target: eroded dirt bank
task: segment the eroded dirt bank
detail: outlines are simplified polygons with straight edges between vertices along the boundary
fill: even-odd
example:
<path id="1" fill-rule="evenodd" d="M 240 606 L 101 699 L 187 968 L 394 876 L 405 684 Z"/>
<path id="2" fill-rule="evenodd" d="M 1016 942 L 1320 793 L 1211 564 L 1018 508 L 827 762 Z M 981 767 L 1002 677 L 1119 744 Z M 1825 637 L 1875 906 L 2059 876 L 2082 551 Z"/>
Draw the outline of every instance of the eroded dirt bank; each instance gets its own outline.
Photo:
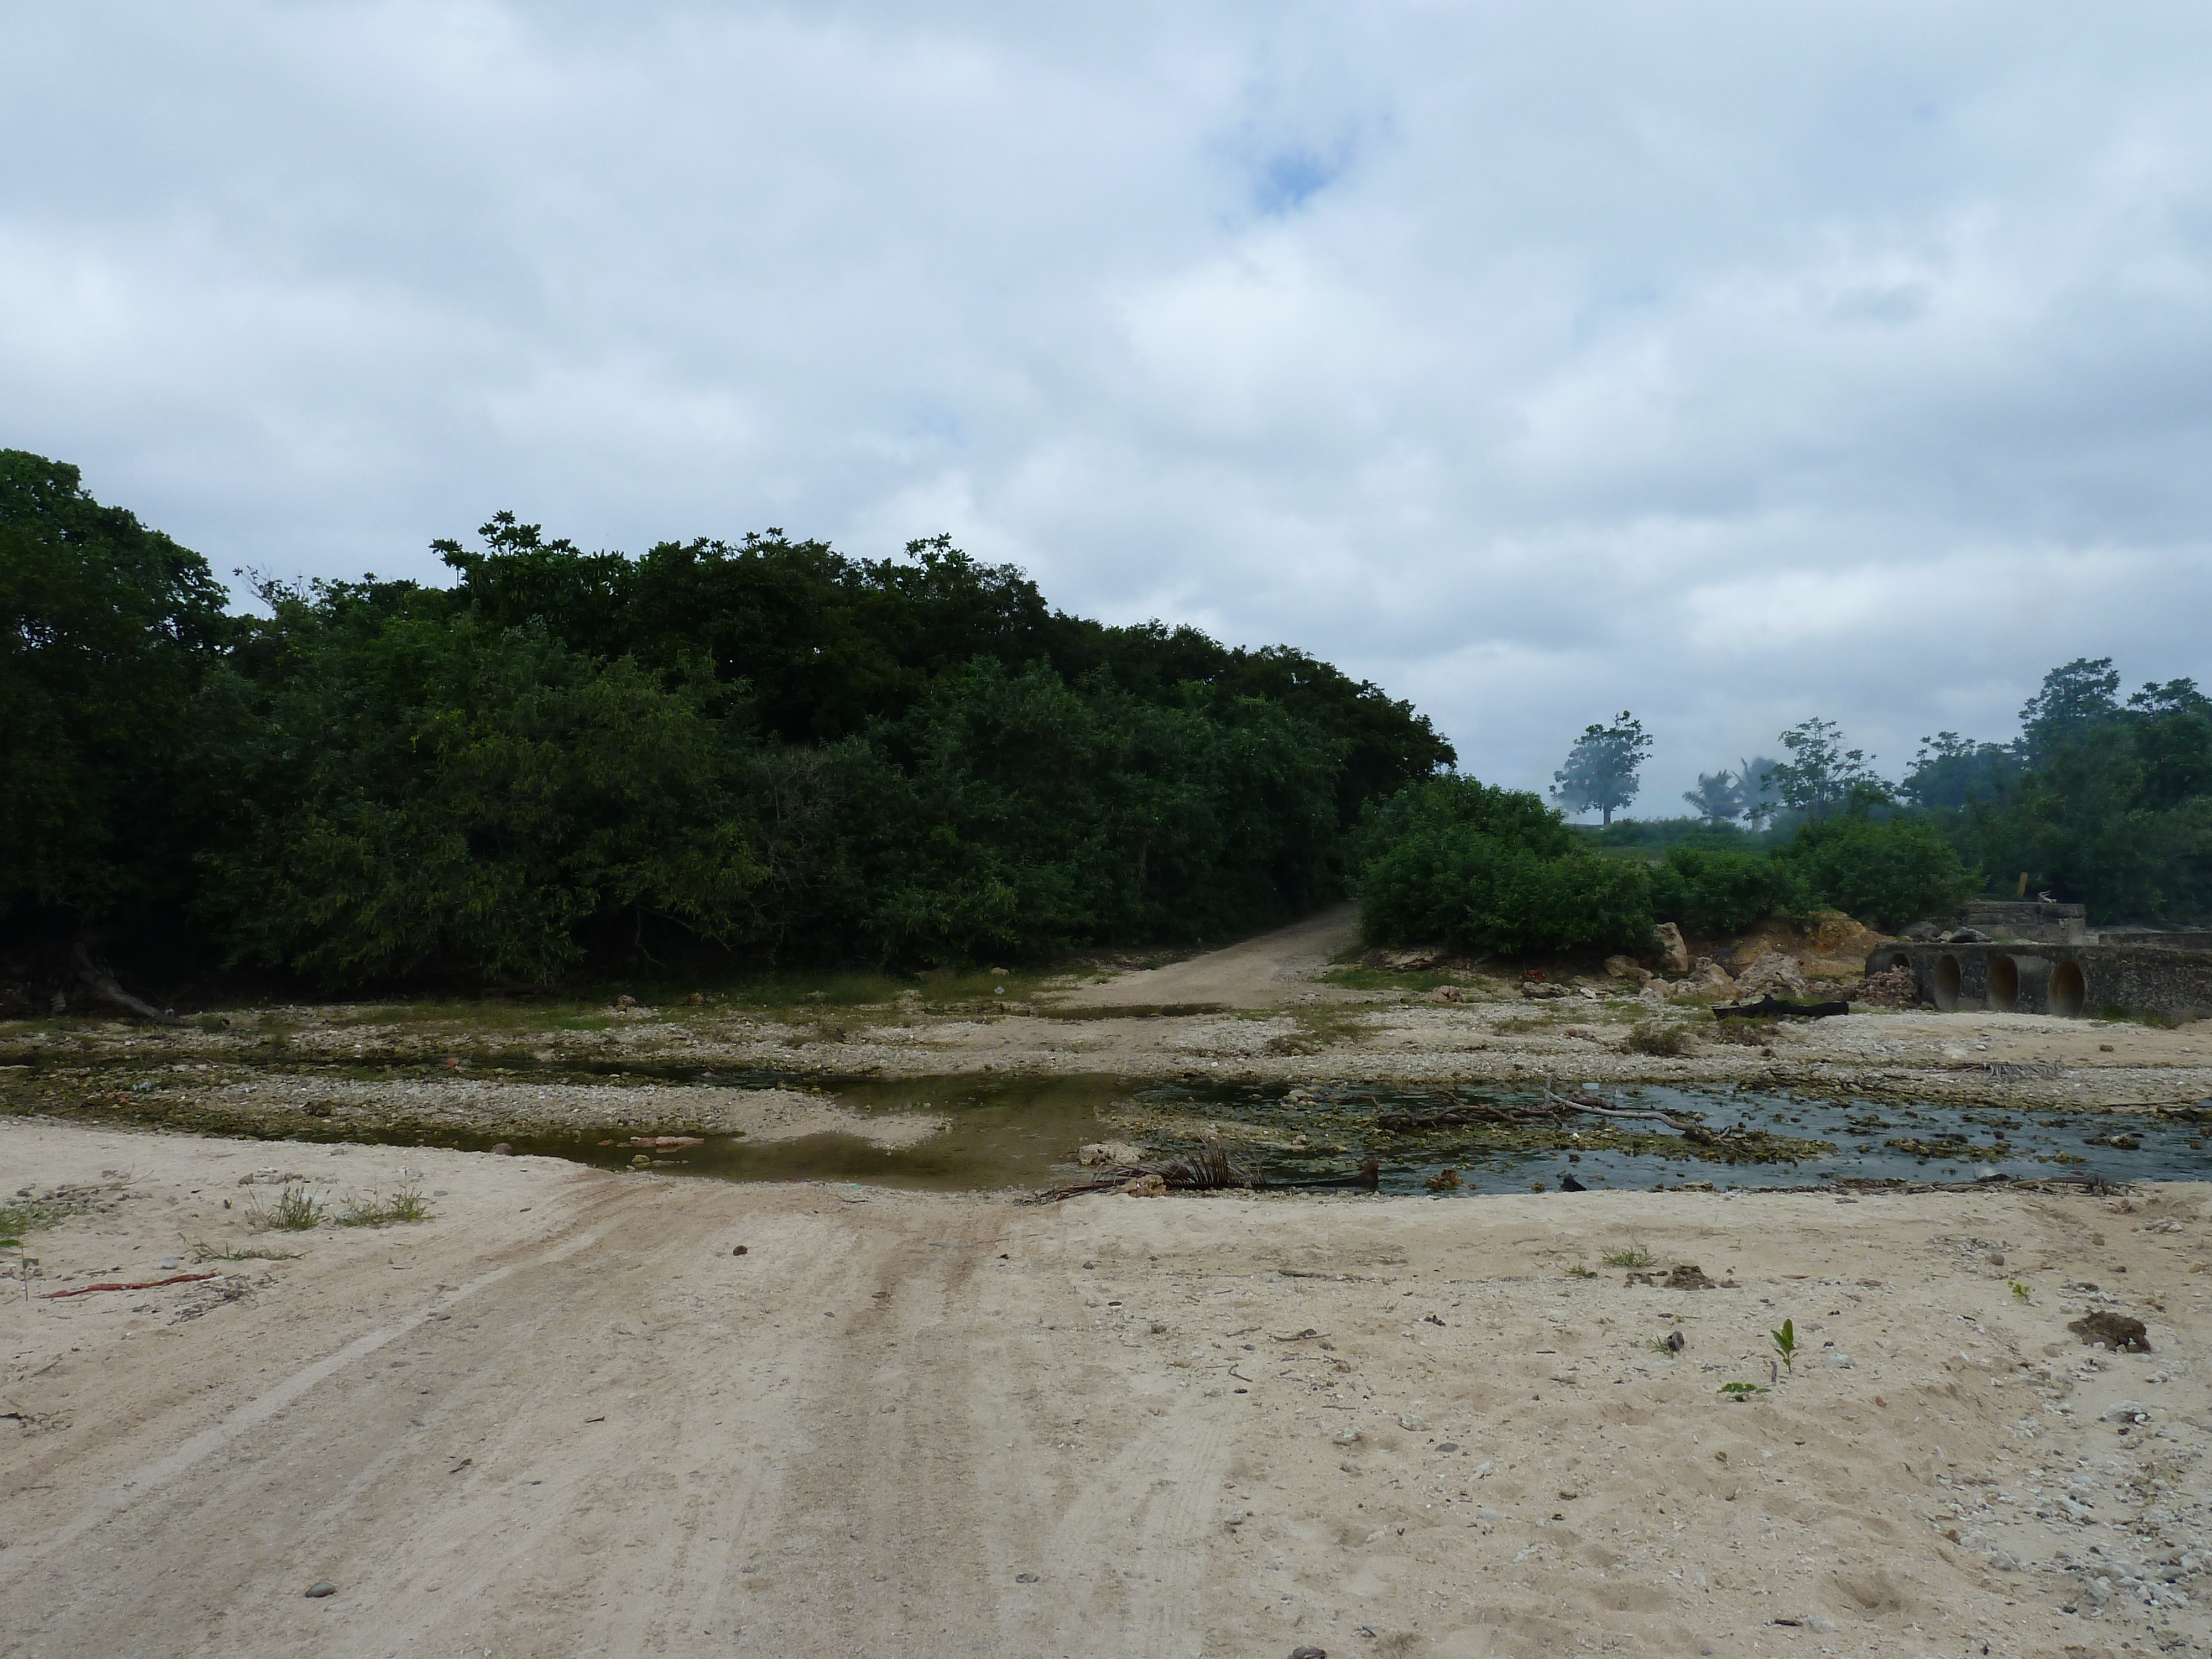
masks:
<path id="1" fill-rule="evenodd" d="M 2175 1185 L 2124 1199 L 1992 1194 L 1866 1198 L 1619 1194 L 1481 1199 L 1091 1198 L 1057 1206 L 834 1187 L 723 1185 L 437 1150 L 281 1146 L 0 1121 L 0 1164 L 29 1198 L 88 1206 L 33 1233 L 37 1292 L 216 1271 L 220 1279 L 0 1304 L 0 1484 L 8 1519 L 0 1560 L 0 1652 L 25 1655 L 514 1653 L 1168 1655 L 1684 1653 L 2118 1654 L 2202 1644 L 2211 1542 L 2205 1354 L 2210 1188 Z M 243 1218 L 286 1180 L 332 1205 L 419 1189 L 434 1218 L 410 1226 L 252 1232 Z M 2148 1355 L 2093 1352 L 2065 1328 L 2094 1307 L 2145 1320 Z M 1706 1291 L 1630 1285 L 1603 1257 L 1636 1249 L 1725 1283 Z M 1723 1383 L 1770 1384 L 1771 1332 L 1790 1317 L 1801 1353 L 1768 1394 L 1728 1404 Z"/>

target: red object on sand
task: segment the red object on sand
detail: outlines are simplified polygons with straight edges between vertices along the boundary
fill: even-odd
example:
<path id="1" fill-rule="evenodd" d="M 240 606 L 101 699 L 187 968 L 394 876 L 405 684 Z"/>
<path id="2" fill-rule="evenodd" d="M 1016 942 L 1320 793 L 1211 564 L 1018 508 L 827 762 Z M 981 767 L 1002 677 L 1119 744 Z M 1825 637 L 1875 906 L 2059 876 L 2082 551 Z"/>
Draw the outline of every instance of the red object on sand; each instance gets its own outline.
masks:
<path id="1" fill-rule="evenodd" d="M 155 1288 L 179 1283 L 193 1282 L 212 1279 L 218 1276 L 211 1272 L 176 1275 L 150 1281 L 131 1282 L 107 1282 L 42 1293 L 41 1299 L 56 1299 L 101 1291 L 131 1291 Z"/>

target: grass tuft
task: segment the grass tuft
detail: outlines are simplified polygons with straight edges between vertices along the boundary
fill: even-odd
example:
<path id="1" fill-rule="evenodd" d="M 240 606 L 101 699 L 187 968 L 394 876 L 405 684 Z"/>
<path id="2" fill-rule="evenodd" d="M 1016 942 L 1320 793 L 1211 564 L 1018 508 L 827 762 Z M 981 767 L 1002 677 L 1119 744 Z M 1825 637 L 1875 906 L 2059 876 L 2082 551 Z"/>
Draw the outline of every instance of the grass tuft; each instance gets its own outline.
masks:
<path id="1" fill-rule="evenodd" d="M 1601 1259 L 1604 1265 L 1618 1268 L 1641 1269 L 1653 1266 L 1656 1259 L 1651 1253 L 1632 1243 L 1628 1247 L 1605 1254 Z"/>
<path id="2" fill-rule="evenodd" d="M 1656 1057 L 1681 1057 L 1691 1051 L 1686 1035 L 1678 1028 L 1650 1023 L 1635 1025 L 1625 1040 L 1625 1047 L 1632 1052 Z"/>
<path id="3" fill-rule="evenodd" d="M 204 1241 L 198 1241 L 190 1245 L 191 1259 L 195 1264 L 209 1261 L 280 1261 L 299 1259 L 302 1252 L 283 1250 L 265 1246 L 250 1246 L 243 1248 L 218 1248 Z"/>
<path id="4" fill-rule="evenodd" d="M 411 1187 L 399 1190 L 386 1199 L 356 1199 L 337 1218 L 339 1225 L 379 1227 L 398 1224 L 422 1222 L 432 1218 L 419 1189 Z"/>
<path id="5" fill-rule="evenodd" d="M 288 1186 L 282 1190 L 273 1208 L 264 1207 L 257 1200 L 250 1205 L 244 1219 L 250 1231 L 306 1231 L 313 1229 L 320 1221 L 319 1201 L 303 1187 Z"/>

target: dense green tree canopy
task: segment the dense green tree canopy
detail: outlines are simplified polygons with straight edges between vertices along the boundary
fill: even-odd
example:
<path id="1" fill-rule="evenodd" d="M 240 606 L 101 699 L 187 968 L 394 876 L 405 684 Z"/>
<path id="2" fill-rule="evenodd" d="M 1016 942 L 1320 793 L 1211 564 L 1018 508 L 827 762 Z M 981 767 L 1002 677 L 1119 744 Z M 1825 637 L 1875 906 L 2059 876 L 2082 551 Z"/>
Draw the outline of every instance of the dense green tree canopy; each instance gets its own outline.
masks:
<path id="1" fill-rule="evenodd" d="M 1218 934 L 1289 916 L 1346 889 L 1346 836 L 1365 806 L 1450 763 L 1453 751 L 1408 705 L 1289 647 L 1235 650 L 1188 628 L 1112 628 L 1052 610 L 1019 570 L 976 562 L 942 538 L 910 544 L 903 558 L 862 561 L 782 532 L 657 544 L 640 556 L 586 551 L 503 513 L 471 544 L 437 544 L 455 579 L 448 589 L 373 579 L 261 587 L 266 615 L 234 619 L 201 560 L 83 493 L 73 469 L 10 452 L 0 470 L 0 685 L 13 718 L 0 731 L 13 781 L 0 812 L 5 925 L 18 934 L 44 918 L 135 937 L 140 954 L 197 955 L 331 987 L 421 978 L 543 983 L 597 962 L 805 959 L 903 964 Z"/>
<path id="2" fill-rule="evenodd" d="M 178 817 L 195 695 L 232 632 L 222 590 L 202 558 L 118 508 L 100 506 L 82 488 L 77 468 L 15 450 L 0 450 L 0 923 L 19 933 L 52 926 L 71 928 L 174 901 L 192 849 Z"/>

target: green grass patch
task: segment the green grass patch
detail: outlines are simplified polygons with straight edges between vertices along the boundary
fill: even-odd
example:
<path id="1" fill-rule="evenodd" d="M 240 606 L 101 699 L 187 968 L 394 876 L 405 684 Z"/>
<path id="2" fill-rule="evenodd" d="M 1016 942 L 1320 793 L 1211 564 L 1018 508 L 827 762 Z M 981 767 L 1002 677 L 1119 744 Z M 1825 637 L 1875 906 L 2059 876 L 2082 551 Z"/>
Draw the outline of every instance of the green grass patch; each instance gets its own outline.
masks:
<path id="1" fill-rule="evenodd" d="M 338 1225 L 353 1227 L 377 1227 L 426 1221 L 433 1218 L 418 1188 L 405 1188 L 383 1199 L 358 1199 L 352 1200 L 337 1218 Z"/>
<path id="2" fill-rule="evenodd" d="M 20 1198 L 0 1208 L 0 1235 L 18 1237 L 34 1230 L 52 1225 L 71 1216 L 85 1212 L 93 1207 L 90 1200 L 63 1194 L 40 1200 Z"/>
<path id="3" fill-rule="evenodd" d="M 1638 1024 L 1627 1036 L 1624 1044 L 1630 1051 L 1653 1057 L 1682 1057 L 1690 1052 L 1690 1046 L 1685 1033 L 1678 1027 L 1654 1023 Z"/>
<path id="4" fill-rule="evenodd" d="M 251 1231 L 306 1231 L 313 1228 L 321 1218 L 321 1202 L 301 1186 L 286 1186 L 281 1192 L 273 1206 L 263 1206 L 258 1200 L 250 1204 L 245 1217 L 246 1224 Z"/>
<path id="5" fill-rule="evenodd" d="M 1618 1268 L 1632 1269 L 1648 1268 L 1653 1265 L 1657 1258 L 1639 1245 L 1632 1243 L 1630 1246 L 1602 1255 L 1601 1260 L 1606 1266 Z"/>
<path id="6" fill-rule="evenodd" d="M 241 1248 L 218 1248 L 203 1241 L 193 1243 L 190 1248 L 190 1259 L 196 1264 L 210 1261 L 279 1261 L 299 1259 L 303 1252 L 282 1250 L 270 1246 L 248 1246 Z"/>
<path id="7" fill-rule="evenodd" d="M 1270 1053 L 1279 1055 L 1300 1055 L 1316 1054 L 1337 1044 L 1358 1041 L 1371 1030 L 1369 1016 L 1362 1012 L 1331 1008 L 1291 1010 L 1289 1014 L 1296 1027 L 1295 1030 L 1270 1038 L 1266 1046 Z"/>
<path id="8" fill-rule="evenodd" d="M 1328 969 L 1317 976 L 1317 982 L 1348 989 L 1373 992 L 1395 990 L 1425 994 L 1447 984 L 1478 988 L 1483 986 L 1486 977 L 1462 971 L 1396 971 L 1352 964 Z"/>

